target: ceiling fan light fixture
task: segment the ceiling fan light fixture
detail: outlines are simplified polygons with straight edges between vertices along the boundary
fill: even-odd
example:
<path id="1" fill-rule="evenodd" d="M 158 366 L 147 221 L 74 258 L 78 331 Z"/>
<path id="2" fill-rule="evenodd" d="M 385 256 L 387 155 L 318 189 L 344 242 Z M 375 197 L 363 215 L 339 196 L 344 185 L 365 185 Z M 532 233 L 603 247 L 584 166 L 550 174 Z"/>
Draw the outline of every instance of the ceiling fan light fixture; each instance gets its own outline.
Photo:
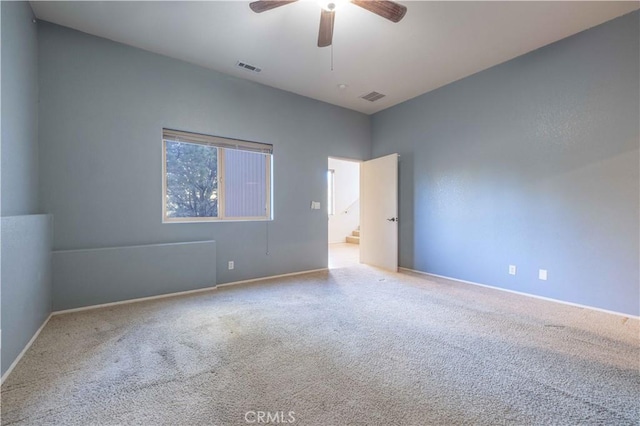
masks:
<path id="1" fill-rule="evenodd" d="M 322 0 L 318 1 L 319 6 L 324 10 L 330 12 L 334 11 L 340 8 L 345 4 L 348 3 L 348 0 Z"/>

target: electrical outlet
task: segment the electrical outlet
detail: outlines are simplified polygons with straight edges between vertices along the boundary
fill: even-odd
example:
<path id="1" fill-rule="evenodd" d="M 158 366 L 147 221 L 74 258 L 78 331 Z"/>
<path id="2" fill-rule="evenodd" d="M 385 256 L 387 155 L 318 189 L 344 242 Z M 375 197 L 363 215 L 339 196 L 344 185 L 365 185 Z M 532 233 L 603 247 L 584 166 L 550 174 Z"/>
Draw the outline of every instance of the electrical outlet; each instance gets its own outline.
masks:
<path id="1" fill-rule="evenodd" d="M 509 265 L 509 267 L 508 271 L 510 275 L 516 275 L 516 273 L 517 269 L 515 265 Z"/>
<path id="2" fill-rule="evenodd" d="M 229 270 L 233 270 L 234 268 L 234 261 L 229 261 L 228 264 L 228 268 Z"/>
<path id="3" fill-rule="evenodd" d="M 539 279 L 542 280 L 547 280 L 547 270 L 541 269 L 539 271 Z"/>

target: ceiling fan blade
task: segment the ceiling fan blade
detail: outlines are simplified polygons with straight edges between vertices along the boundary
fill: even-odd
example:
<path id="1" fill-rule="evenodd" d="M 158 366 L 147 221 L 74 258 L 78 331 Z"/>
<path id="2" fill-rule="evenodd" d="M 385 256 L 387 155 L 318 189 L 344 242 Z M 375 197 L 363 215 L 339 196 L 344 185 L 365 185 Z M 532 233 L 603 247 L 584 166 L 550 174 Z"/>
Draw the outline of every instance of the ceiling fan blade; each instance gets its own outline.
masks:
<path id="1" fill-rule="evenodd" d="M 405 15 L 407 10 L 406 6 L 397 3 L 392 1 L 357 0 L 351 0 L 352 3 L 393 22 L 398 23 Z"/>
<path id="2" fill-rule="evenodd" d="M 298 1 L 297 0 L 279 1 L 262 0 L 260 1 L 255 1 L 249 4 L 249 8 L 256 13 L 260 13 L 279 7 Z"/>
<path id="3" fill-rule="evenodd" d="M 318 47 L 324 47 L 328 46 L 332 44 L 332 40 L 334 25 L 335 11 L 328 11 L 322 8 L 321 13 L 319 32 L 318 39 Z"/>

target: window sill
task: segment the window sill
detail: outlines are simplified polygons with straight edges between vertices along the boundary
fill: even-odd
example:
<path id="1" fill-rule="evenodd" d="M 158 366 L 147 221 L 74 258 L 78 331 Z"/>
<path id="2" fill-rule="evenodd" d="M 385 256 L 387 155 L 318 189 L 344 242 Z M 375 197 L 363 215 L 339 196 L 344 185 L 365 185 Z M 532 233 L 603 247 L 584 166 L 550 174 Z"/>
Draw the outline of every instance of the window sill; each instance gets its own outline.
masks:
<path id="1" fill-rule="evenodd" d="M 162 224 L 179 224 L 210 223 L 217 223 L 240 222 L 269 222 L 275 220 L 270 218 L 239 218 L 229 219 L 207 218 L 184 218 L 168 219 L 166 218 L 162 220 Z"/>

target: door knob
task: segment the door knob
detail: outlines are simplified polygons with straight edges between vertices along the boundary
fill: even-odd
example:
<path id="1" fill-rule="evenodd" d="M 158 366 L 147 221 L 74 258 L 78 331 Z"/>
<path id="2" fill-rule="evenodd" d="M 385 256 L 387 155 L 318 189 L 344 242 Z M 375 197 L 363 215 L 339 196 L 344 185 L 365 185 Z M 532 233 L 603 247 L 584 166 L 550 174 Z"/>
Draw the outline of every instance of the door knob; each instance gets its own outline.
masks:
<path id="1" fill-rule="evenodd" d="M 391 217 L 393 218 L 389 218 L 386 220 L 393 222 L 395 222 L 399 220 L 395 217 Z"/>

